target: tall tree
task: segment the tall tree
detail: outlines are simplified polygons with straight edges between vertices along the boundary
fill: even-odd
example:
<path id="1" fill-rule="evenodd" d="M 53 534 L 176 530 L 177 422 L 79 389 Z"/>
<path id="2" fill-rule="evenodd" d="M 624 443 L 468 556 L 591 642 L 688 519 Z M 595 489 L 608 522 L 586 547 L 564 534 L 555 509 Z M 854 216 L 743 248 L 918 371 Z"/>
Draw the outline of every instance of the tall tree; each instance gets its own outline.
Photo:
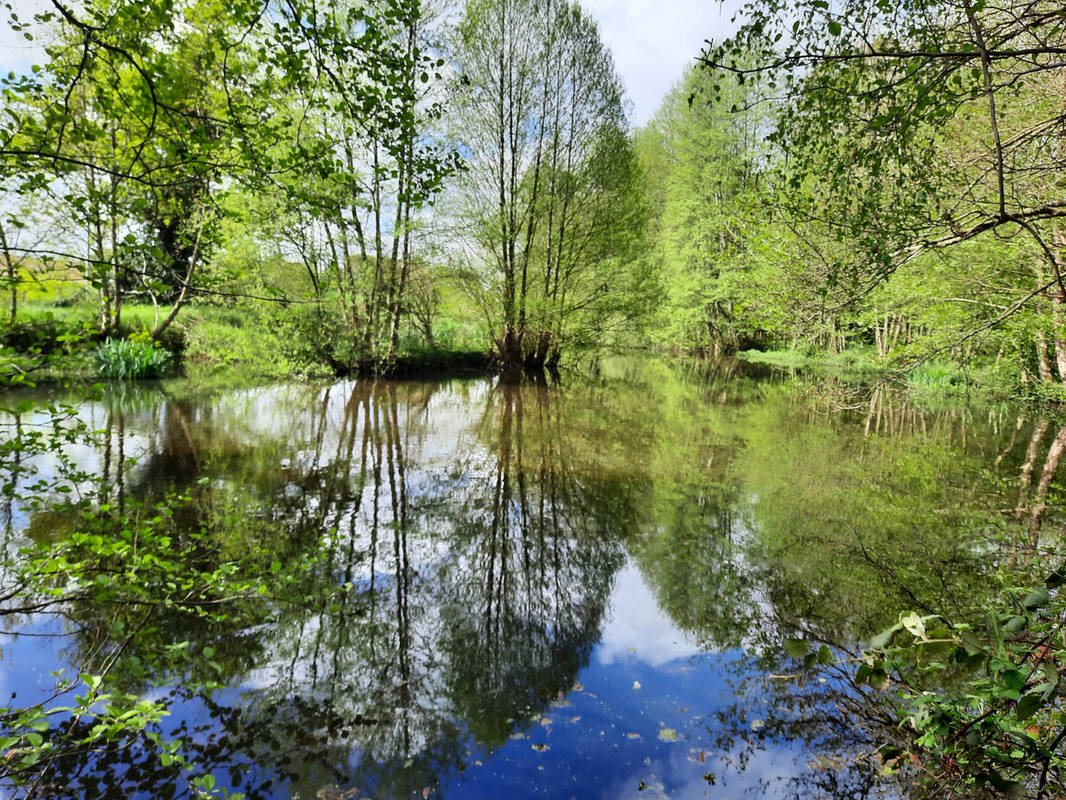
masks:
<path id="1" fill-rule="evenodd" d="M 656 211 L 651 228 L 655 261 L 661 271 L 665 294 L 655 338 L 664 345 L 723 354 L 761 337 L 769 315 L 764 309 L 771 302 L 763 283 L 754 273 L 758 261 L 751 254 L 765 204 L 759 180 L 768 163 L 768 151 L 762 140 L 767 113 L 756 106 L 757 95 L 746 87 L 730 87 L 731 101 L 714 106 L 689 100 L 709 86 L 711 77 L 692 66 L 666 95 L 659 109 L 638 137 L 638 151 L 647 174 L 648 190 Z"/>
<path id="2" fill-rule="evenodd" d="M 35 186 L 58 190 L 88 232 L 84 239 L 57 243 L 50 254 L 69 263 L 86 262 L 87 276 L 101 288 L 103 330 L 118 328 L 123 286 L 145 284 L 168 295 L 174 306 L 153 332 L 159 336 L 185 302 L 203 286 L 204 266 L 216 242 L 220 192 L 244 187 L 259 191 L 292 188 L 288 175 L 342 176 L 355 168 L 342 143 L 360 131 L 376 142 L 370 180 L 378 239 L 386 227 L 396 236 L 387 264 L 375 256 L 374 264 L 396 281 L 379 280 L 383 301 L 374 321 L 392 342 L 400 310 L 402 234 L 413 206 L 424 203 L 439 177 L 445 157 L 418 137 L 415 107 L 439 58 L 428 57 L 417 45 L 422 4 L 416 0 L 317 3 L 300 0 L 238 0 L 225 6 L 194 0 L 147 4 L 117 0 L 92 0 L 72 8 L 58 0 L 36 18 L 58 30 L 43 69 L 4 78 L 8 112 L 0 126 L 0 165 L 36 179 Z M 396 186 L 392 204 L 383 208 L 380 186 L 391 179 Z M 311 123 L 328 118 L 340 120 L 331 130 Z M 355 208 L 359 201 L 348 196 L 344 207 Z M 395 211 L 389 225 L 380 218 Z"/>
<path id="3" fill-rule="evenodd" d="M 633 316 L 636 307 L 623 300 L 646 285 L 643 276 L 627 269 L 636 263 L 645 210 L 639 197 L 639 170 L 627 132 L 620 81 L 594 21 L 574 3 L 563 0 L 471 0 L 457 30 L 463 90 L 458 102 L 460 135 L 471 158 L 463 193 L 472 230 L 474 264 L 468 276 L 485 309 L 499 362 L 509 371 L 523 366 L 538 369 L 557 363 L 563 347 L 608 327 L 612 321 Z"/>
<path id="4" fill-rule="evenodd" d="M 1013 0 L 994 4 L 964 0 L 932 0 L 903 4 L 851 0 L 833 5 L 820 1 L 754 0 L 741 12 L 745 21 L 736 37 L 703 53 L 702 63 L 714 72 L 719 92 L 728 72 L 741 82 L 759 79 L 783 97 L 780 116 L 770 139 L 782 148 L 788 167 L 790 210 L 797 219 L 815 221 L 833 231 L 843 245 L 828 265 L 826 290 L 843 289 L 850 297 L 869 291 L 904 264 L 932 250 L 990 237 L 1025 236 L 1044 265 L 1034 273 L 1028 289 L 974 329 L 996 325 L 1022 308 L 1047 303 L 1055 351 L 1066 379 L 1066 238 L 1060 176 L 1066 164 L 1063 143 L 1066 109 L 1063 102 L 1066 11 L 1060 3 Z"/>

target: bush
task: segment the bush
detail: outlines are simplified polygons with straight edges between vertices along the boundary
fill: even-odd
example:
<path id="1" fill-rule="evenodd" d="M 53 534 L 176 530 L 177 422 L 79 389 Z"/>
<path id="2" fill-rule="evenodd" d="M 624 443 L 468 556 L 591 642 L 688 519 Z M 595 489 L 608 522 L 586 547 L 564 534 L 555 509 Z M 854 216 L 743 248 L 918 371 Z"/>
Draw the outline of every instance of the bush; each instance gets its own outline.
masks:
<path id="1" fill-rule="evenodd" d="M 170 358 L 170 353 L 155 346 L 144 334 L 127 339 L 114 340 L 109 337 L 94 353 L 93 358 L 97 373 L 102 377 L 110 379 L 134 379 L 158 377 L 162 374 L 163 370 Z"/>

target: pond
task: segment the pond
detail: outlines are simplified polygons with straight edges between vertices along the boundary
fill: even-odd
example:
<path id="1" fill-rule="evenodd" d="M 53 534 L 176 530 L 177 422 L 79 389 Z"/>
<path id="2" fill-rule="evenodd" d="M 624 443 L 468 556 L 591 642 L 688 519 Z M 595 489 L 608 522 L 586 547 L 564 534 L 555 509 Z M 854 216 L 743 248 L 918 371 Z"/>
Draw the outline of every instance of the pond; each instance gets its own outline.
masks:
<path id="1" fill-rule="evenodd" d="M 851 686 L 847 662 L 806 674 L 781 649 L 786 636 L 826 643 L 838 658 L 909 610 L 964 616 L 990 591 L 997 564 L 1027 560 L 1060 525 L 1058 471 L 1066 427 L 1006 407 L 927 406 L 885 387 L 849 387 L 830 378 L 798 380 L 728 364 L 607 361 L 565 378 L 559 386 L 511 386 L 482 378 L 426 382 L 349 381 L 204 391 L 183 383 L 114 388 L 76 406 L 92 437 L 65 446 L 66 461 L 86 473 L 73 491 L 99 492 L 92 502 L 141 516 L 149 504 L 180 494 L 174 528 L 211 538 L 220 553 L 257 559 L 264 575 L 294 575 L 239 600 L 242 612 L 202 619 L 162 604 L 57 603 L 0 612 L 0 696 L 19 706 L 50 700 L 62 675 L 104 671 L 120 690 L 164 704 L 168 713 L 148 729 L 181 744 L 192 770 L 168 762 L 141 736 L 74 750 L 50 762 L 29 786 L 0 788 L 7 797 L 189 797 L 191 776 L 209 776 L 214 792 L 257 798 L 681 798 L 906 796 L 907 783 L 880 774 L 878 744 L 898 735 L 886 692 Z M 24 510 L 10 500 L 1 511 L 6 588 L 17 582 L 27 545 L 60 541 L 76 528 L 76 518 L 45 505 Z M 59 467 L 53 454 L 23 461 L 15 483 L 48 482 Z M 24 403 L 6 429 L 31 428 L 43 413 Z M 191 657 L 159 658 L 166 647 Z"/>

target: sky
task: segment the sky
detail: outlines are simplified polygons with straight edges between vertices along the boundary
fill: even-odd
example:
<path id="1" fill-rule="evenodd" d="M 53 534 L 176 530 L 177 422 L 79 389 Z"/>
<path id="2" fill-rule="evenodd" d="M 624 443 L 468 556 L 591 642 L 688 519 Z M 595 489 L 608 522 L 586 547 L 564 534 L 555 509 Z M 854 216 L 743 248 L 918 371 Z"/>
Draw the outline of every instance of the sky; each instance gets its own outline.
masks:
<path id="1" fill-rule="evenodd" d="M 581 0 L 581 4 L 599 23 L 602 36 L 613 52 L 617 68 L 624 82 L 633 107 L 633 123 L 641 126 L 653 115 L 664 95 L 678 80 L 686 66 L 696 59 L 708 38 L 719 42 L 735 29 L 730 20 L 740 3 L 734 0 Z"/>
<path id="2" fill-rule="evenodd" d="M 740 4 L 737 0 L 585 0 L 579 1 L 598 20 L 602 36 L 613 52 L 617 66 L 633 106 L 633 124 L 642 126 L 654 113 L 664 95 L 679 78 L 686 66 L 694 61 L 708 38 L 719 40 L 729 35 L 733 27 L 730 22 L 734 10 Z M 24 71 L 39 54 L 36 48 L 17 37 L 8 27 L 5 12 L 0 17 L 0 71 Z M 32 17 L 33 10 L 41 7 L 43 0 L 14 0 L 13 6 L 23 20 Z"/>

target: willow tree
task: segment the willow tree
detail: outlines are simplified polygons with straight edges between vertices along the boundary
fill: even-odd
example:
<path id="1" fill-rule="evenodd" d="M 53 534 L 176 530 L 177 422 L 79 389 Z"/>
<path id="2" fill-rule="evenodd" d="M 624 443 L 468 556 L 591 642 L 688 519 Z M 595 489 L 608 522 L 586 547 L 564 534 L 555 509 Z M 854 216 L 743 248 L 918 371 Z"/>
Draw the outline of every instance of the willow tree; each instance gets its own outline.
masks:
<path id="1" fill-rule="evenodd" d="M 459 25 L 457 50 L 463 72 L 458 121 L 470 160 L 463 191 L 466 218 L 472 219 L 469 280 L 482 302 L 502 367 L 539 369 L 557 364 L 564 346 L 603 338 L 605 330 L 638 315 L 647 281 L 636 265 L 645 213 L 640 196 L 640 171 L 629 140 L 621 86 L 610 54 L 601 40 L 595 22 L 575 3 L 564 0 L 471 0 Z"/>

